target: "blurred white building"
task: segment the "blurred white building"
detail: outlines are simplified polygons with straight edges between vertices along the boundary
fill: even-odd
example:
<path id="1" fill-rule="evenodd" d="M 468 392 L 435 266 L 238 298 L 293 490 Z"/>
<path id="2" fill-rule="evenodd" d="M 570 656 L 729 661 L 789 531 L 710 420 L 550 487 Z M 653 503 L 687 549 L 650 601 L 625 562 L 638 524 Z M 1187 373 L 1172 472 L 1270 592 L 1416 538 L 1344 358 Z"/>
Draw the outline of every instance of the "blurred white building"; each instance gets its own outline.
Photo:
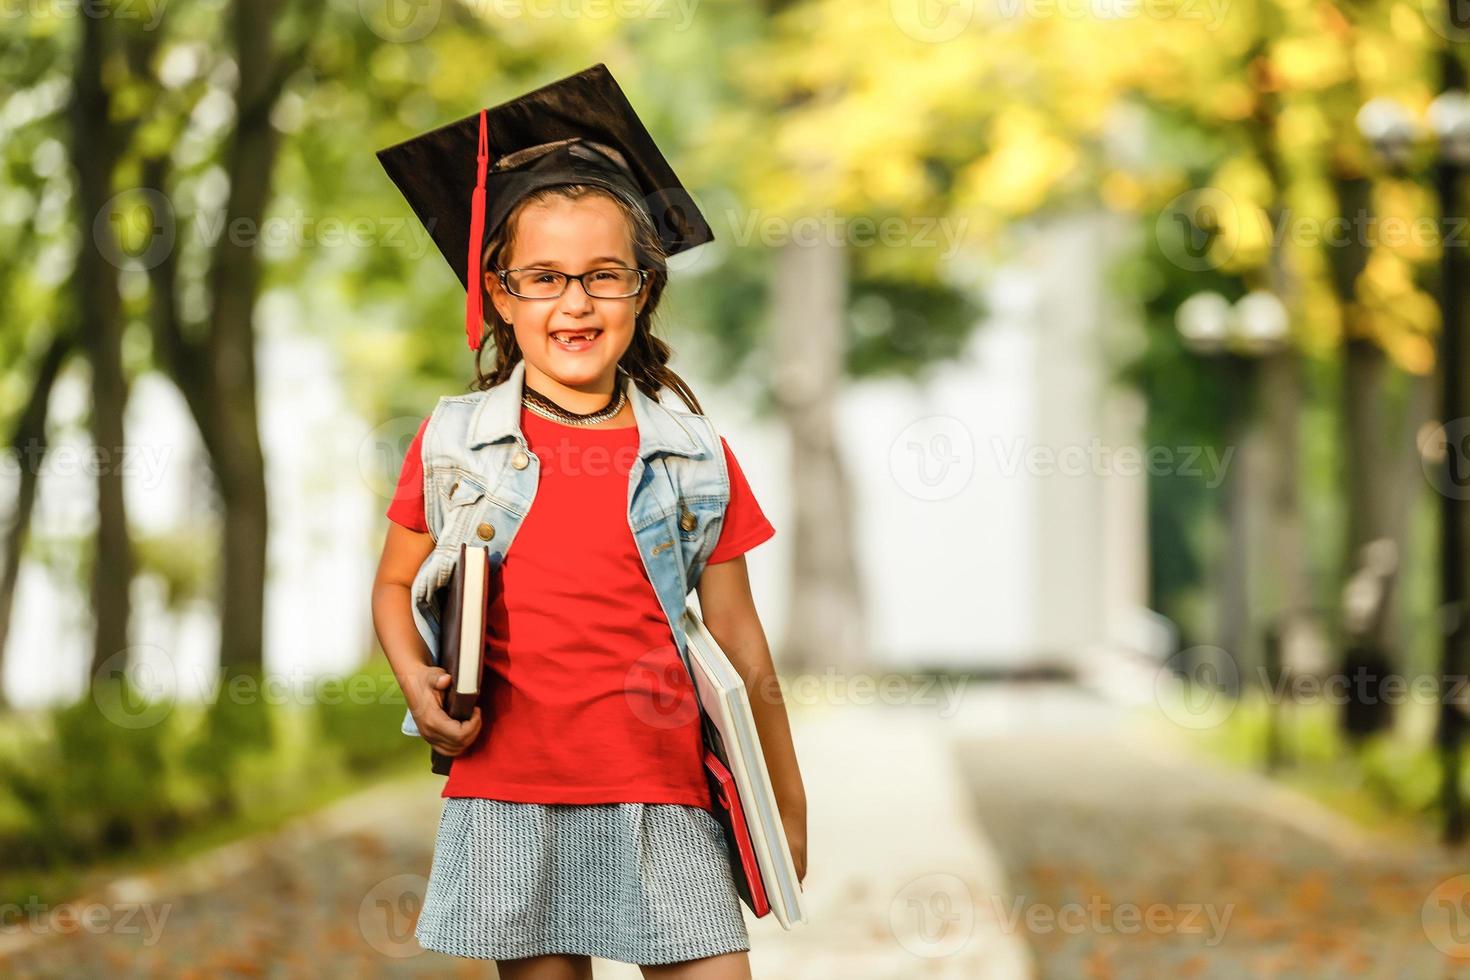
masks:
<path id="1" fill-rule="evenodd" d="M 1128 663 L 1128 651 L 1148 650 L 1155 663 L 1169 638 L 1147 608 L 1146 475 L 1141 466 L 1144 406 L 1136 394 L 1109 384 L 1110 360 L 1140 341 L 1137 314 L 1115 303 L 1106 290 L 1104 261 L 1126 248 L 1126 221 L 1100 214 L 1069 217 L 1038 229 L 1012 264 L 991 273 L 982 295 L 989 312 L 962 358 L 936 369 L 928 382 L 873 381 L 850 385 L 835 415 L 855 498 L 859 558 L 868 604 L 873 654 L 897 670 L 937 668 L 983 671 Z M 706 385 L 697 389 L 725 433 L 778 533 L 749 556 L 756 596 L 772 637 L 778 636 L 783 615 L 790 501 L 783 496 L 786 442 L 778 428 L 751 422 L 734 398 Z"/>

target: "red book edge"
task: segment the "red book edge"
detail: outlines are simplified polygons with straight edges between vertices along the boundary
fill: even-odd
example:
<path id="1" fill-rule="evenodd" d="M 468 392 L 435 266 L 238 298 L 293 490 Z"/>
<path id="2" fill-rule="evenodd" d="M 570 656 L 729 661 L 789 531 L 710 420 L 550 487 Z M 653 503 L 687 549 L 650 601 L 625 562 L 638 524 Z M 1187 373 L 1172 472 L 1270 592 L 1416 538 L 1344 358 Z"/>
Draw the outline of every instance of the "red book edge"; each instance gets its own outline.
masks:
<path id="1" fill-rule="evenodd" d="M 753 913 L 759 918 L 771 911 L 763 880 L 733 775 L 713 751 L 706 747 L 704 761 L 718 788 L 718 793 L 714 795 L 714 802 L 728 812 L 741 865 L 751 896 Z"/>

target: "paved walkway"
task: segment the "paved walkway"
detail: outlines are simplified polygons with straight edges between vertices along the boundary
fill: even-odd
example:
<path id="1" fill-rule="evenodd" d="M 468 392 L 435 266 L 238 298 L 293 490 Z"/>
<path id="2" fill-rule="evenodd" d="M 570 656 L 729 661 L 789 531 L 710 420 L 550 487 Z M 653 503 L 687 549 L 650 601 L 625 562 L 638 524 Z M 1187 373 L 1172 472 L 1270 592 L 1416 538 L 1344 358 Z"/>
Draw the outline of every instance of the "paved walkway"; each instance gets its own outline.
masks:
<path id="1" fill-rule="evenodd" d="M 283 831 L 228 846 L 188 863 L 119 882 L 71 908 L 98 929 L 75 928 L 60 936 L 12 929 L 0 931 L 0 974 L 8 976 L 229 977 L 233 976 L 314 977 L 324 973 L 399 977 L 496 975 L 493 966 L 422 951 L 412 934 L 430 863 L 443 781 L 427 774 L 382 785 L 301 820 Z M 932 710 L 867 707 L 793 706 L 793 727 L 809 795 L 809 867 L 804 892 L 812 922 L 788 933 L 771 919 L 746 918 L 752 937 L 752 970 L 759 979 L 952 977 L 970 980 L 1025 980 L 1030 957 L 1021 939 L 995 930 L 993 921 L 955 913 L 956 895 L 1005 890 L 999 863 L 968 814 L 962 781 L 946 746 L 948 727 Z M 635 965 L 595 960 L 599 980 L 641 977 Z"/>
<path id="2" fill-rule="evenodd" d="M 48 932 L 8 929 L 0 939 L 0 975 L 19 977 L 87 976 L 208 978 L 257 976 L 316 977 L 326 972 L 376 976 L 452 976 L 453 964 L 419 949 L 411 934 L 428 867 L 440 802 L 433 776 L 388 782 L 293 822 L 281 830 L 231 844 L 184 863 L 114 882 L 101 892 L 67 905 L 83 923 L 89 914 L 102 928 L 71 927 L 58 935 L 63 908 L 47 913 Z M 494 976 L 493 970 L 467 974 Z"/>
<path id="3" fill-rule="evenodd" d="M 971 915 L 961 895 L 1006 890 L 1001 864 L 969 810 L 962 775 L 948 747 L 951 723 L 932 707 L 899 708 L 876 706 L 815 708 L 794 718 L 794 736 L 809 798 L 809 862 L 806 893 L 812 925 L 788 934 L 759 922 L 753 932 L 752 970 L 759 978 L 889 978 L 940 977 L 970 980 L 1024 980 L 1033 974 L 1024 938 L 1001 931 L 992 918 Z"/>
<path id="4" fill-rule="evenodd" d="M 1040 690 L 1026 694 L 994 689 L 967 701 L 965 717 L 956 720 L 955 745 L 972 793 L 974 810 L 1004 861 L 1011 893 L 982 896 L 1001 915 L 1018 915 L 1014 929 L 1036 953 L 1041 977 L 1216 978 L 1470 978 L 1470 852 L 1451 856 L 1432 844 L 1415 847 L 1380 838 L 1275 783 L 1168 749 L 1171 732 L 1158 725 L 1138 726 L 1075 690 Z"/>
<path id="5" fill-rule="evenodd" d="M 1075 689 L 1051 685 L 969 685 L 960 699 L 905 707 L 793 705 L 793 726 L 810 798 L 807 900 L 812 923 L 788 933 L 773 921 L 748 919 L 755 977 L 772 980 L 943 977 L 989 980 L 1108 978 L 1470 977 L 1470 855 L 1386 842 L 1271 782 L 1171 751 L 1172 732 L 1130 724 L 1128 714 Z M 495 976 L 493 965 L 423 952 L 412 938 L 440 807 L 439 780 L 426 774 L 381 785 L 272 834 L 220 849 L 180 866 L 121 881 L 73 907 L 80 926 L 59 937 L 16 928 L 0 916 L 0 976 L 312 977 L 340 973 L 394 977 Z M 640 977 L 632 965 L 597 960 L 599 980 Z"/>

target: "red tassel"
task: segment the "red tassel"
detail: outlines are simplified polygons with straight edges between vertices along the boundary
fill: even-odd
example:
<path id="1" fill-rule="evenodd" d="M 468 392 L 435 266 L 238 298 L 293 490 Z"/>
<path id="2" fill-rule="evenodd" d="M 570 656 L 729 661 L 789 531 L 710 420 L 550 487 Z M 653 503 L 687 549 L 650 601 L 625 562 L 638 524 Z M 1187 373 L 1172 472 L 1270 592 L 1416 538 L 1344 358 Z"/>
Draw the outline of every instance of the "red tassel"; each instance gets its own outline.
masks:
<path id="1" fill-rule="evenodd" d="M 471 350 L 478 350 L 484 326 L 482 295 L 483 283 L 481 264 L 485 210 L 485 186 L 488 158 L 486 110 L 482 109 L 480 113 L 479 143 L 477 161 L 477 182 L 472 197 L 467 273 L 467 292 L 465 325 L 468 344 Z"/>

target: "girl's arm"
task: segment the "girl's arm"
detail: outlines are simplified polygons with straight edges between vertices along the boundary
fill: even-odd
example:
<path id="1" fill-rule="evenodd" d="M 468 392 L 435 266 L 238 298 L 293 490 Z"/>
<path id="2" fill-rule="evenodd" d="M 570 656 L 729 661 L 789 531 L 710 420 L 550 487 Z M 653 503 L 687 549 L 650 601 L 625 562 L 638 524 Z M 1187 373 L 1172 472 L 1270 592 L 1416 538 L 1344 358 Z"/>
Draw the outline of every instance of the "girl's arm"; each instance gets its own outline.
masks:
<path id="1" fill-rule="evenodd" d="M 414 622 L 412 612 L 412 583 L 419 568 L 434 548 L 432 537 L 390 521 L 372 592 L 372 612 L 375 631 L 422 736 L 440 753 L 450 757 L 459 755 L 473 743 L 480 730 L 481 714 L 477 705 L 471 718 L 463 722 L 450 718 L 442 707 L 443 692 L 450 682 L 449 674 L 435 664 Z"/>
<path id="2" fill-rule="evenodd" d="M 789 721 L 770 652 L 751 594 L 744 555 L 704 567 L 696 587 L 703 621 L 710 633 L 729 658 L 745 684 L 776 800 L 785 827 L 799 881 L 804 878 L 806 869 L 806 797 L 797 762 Z"/>

